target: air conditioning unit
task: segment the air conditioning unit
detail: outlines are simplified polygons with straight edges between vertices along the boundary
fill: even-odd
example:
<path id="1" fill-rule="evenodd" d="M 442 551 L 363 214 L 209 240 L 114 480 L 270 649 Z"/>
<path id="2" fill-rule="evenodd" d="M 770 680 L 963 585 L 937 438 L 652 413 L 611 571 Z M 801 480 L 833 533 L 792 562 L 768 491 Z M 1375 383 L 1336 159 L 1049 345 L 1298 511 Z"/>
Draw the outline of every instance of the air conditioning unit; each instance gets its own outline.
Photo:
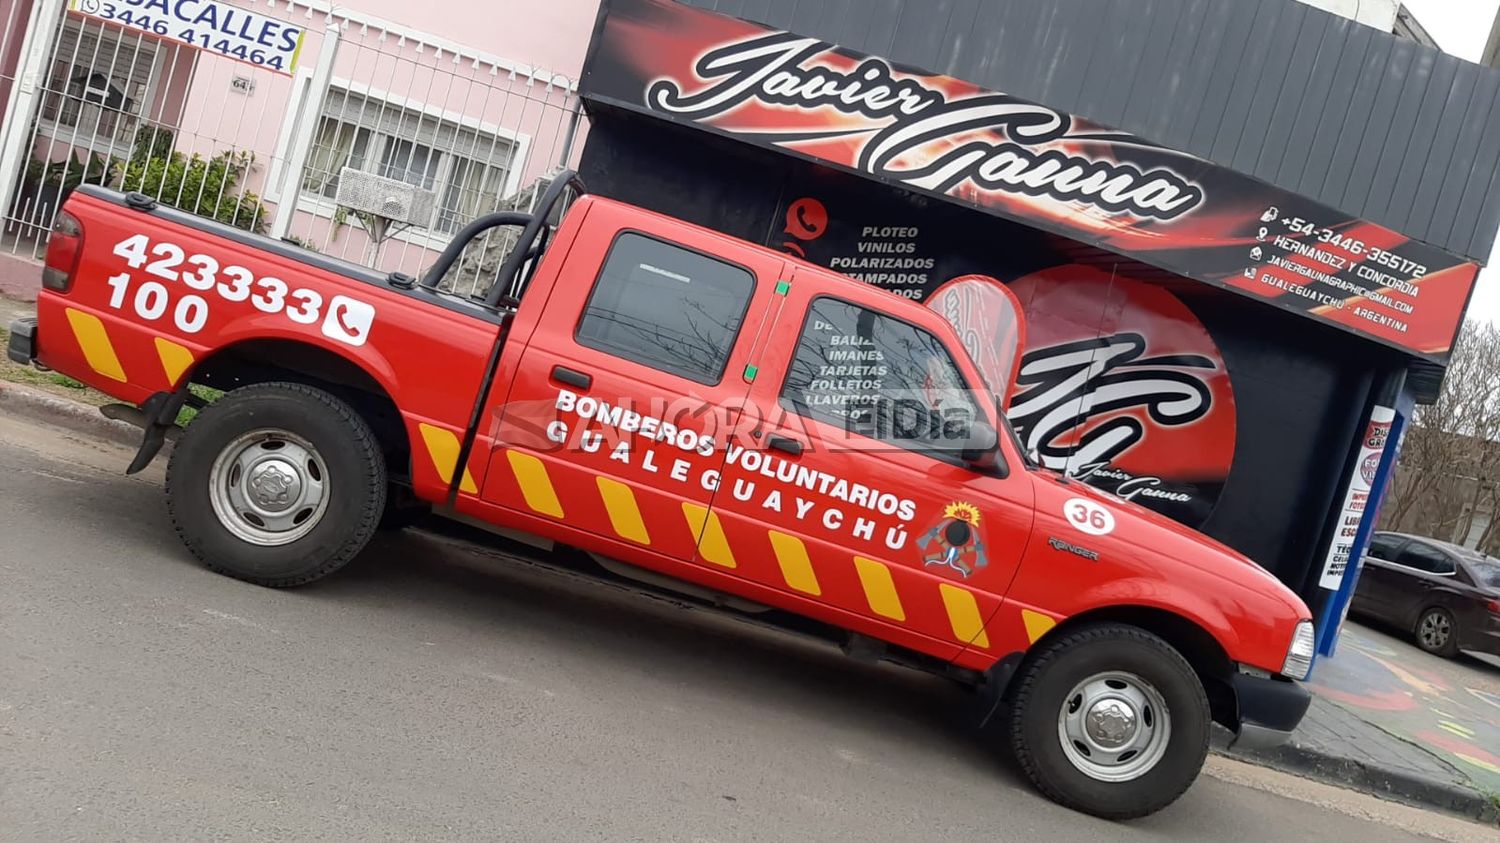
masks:
<path id="1" fill-rule="evenodd" d="M 427 227 L 432 223 L 436 201 L 435 192 L 394 179 L 387 178 L 345 166 L 341 171 L 335 200 L 338 205 L 356 211 L 367 213 L 399 225 Z"/>

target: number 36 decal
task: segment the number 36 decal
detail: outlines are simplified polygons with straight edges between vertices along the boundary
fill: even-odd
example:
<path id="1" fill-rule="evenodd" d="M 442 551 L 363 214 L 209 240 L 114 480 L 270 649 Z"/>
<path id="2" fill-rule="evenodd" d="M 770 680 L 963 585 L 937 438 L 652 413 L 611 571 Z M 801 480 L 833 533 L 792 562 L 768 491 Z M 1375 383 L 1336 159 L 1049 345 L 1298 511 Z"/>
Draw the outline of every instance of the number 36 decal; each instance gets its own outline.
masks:
<path id="1" fill-rule="evenodd" d="M 1109 510 L 1096 502 L 1083 498 L 1074 497 L 1066 501 L 1063 506 L 1064 515 L 1073 527 L 1087 534 L 1101 536 L 1112 532 L 1115 528 L 1115 518 Z"/>

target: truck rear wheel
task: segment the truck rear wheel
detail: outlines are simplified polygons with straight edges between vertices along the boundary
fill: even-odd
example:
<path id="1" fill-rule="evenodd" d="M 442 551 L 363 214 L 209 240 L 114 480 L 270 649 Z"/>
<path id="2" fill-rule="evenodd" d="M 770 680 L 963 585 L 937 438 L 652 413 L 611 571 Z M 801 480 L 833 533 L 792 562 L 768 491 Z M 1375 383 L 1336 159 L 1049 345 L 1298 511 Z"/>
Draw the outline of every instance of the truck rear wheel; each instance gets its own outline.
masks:
<path id="1" fill-rule="evenodd" d="M 203 410 L 190 424 L 171 455 L 166 480 L 168 508 L 175 527 L 188 549 L 210 569 L 266 587 L 290 587 L 315 581 L 343 567 L 368 543 L 384 510 L 387 484 L 385 466 L 378 443 L 367 423 L 347 404 L 325 391 L 295 383 L 267 383 L 234 390 Z"/>
<path id="2" fill-rule="evenodd" d="M 1009 719 L 1011 746 L 1028 777 L 1044 795 L 1068 807 L 1108 819 L 1130 819 L 1152 814 L 1176 800 L 1195 781 L 1207 754 L 1210 724 L 1208 700 L 1199 679 L 1182 655 L 1161 638 L 1134 626 L 1110 624 L 1085 627 L 1064 633 L 1028 659 L 1017 678 Z"/>

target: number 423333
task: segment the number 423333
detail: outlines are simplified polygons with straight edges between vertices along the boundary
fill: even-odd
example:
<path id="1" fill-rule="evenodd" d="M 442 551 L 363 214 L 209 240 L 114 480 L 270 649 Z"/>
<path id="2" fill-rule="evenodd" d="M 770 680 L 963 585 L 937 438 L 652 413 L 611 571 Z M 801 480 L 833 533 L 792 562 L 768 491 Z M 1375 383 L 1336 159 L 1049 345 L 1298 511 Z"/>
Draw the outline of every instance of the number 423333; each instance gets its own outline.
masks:
<path id="1" fill-rule="evenodd" d="M 299 325 L 313 325 L 323 318 L 324 299 L 318 291 L 306 288 L 292 288 L 283 280 L 270 276 L 257 277 L 248 269 L 235 265 L 224 266 L 214 257 L 204 254 L 188 254 L 177 244 L 165 241 L 152 242 L 147 235 L 137 234 L 114 245 L 113 252 L 130 270 L 142 270 L 150 279 L 135 283 L 131 272 L 122 272 L 107 279 L 111 292 L 109 308 L 132 312 L 143 321 L 156 322 L 171 313 L 171 321 L 182 333 L 195 334 L 202 330 L 208 320 L 211 299 L 232 303 L 247 303 L 266 314 L 281 314 Z M 178 284 L 192 292 L 173 289 Z"/>

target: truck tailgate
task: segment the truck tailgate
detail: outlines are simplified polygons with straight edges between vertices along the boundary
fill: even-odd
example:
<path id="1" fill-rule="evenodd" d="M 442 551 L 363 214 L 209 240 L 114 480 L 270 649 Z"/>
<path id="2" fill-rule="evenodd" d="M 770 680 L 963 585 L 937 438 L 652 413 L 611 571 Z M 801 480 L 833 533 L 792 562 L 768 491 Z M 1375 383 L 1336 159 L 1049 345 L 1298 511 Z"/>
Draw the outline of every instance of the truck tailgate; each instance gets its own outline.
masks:
<path id="1" fill-rule="evenodd" d="M 69 290 L 44 289 L 37 301 L 39 325 L 34 346 L 39 362 L 124 401 L 139 405 L 155 393 L 175 390 L 213 362 L 250 355 L 294 364 L 335 358 L 356 365 L 398 408 L 413 452 L 413 480 L 423 497 L 445 494 L 491 351 L 507 324 L 506 317 L 434 292 L 394 288 L 382 275 L 273 240 L 170 209 L 138 210 L 127 206 L 122 195 L 91 187 L 77 191 L 64 209 L 82 224 L 82 250 Z"/>

